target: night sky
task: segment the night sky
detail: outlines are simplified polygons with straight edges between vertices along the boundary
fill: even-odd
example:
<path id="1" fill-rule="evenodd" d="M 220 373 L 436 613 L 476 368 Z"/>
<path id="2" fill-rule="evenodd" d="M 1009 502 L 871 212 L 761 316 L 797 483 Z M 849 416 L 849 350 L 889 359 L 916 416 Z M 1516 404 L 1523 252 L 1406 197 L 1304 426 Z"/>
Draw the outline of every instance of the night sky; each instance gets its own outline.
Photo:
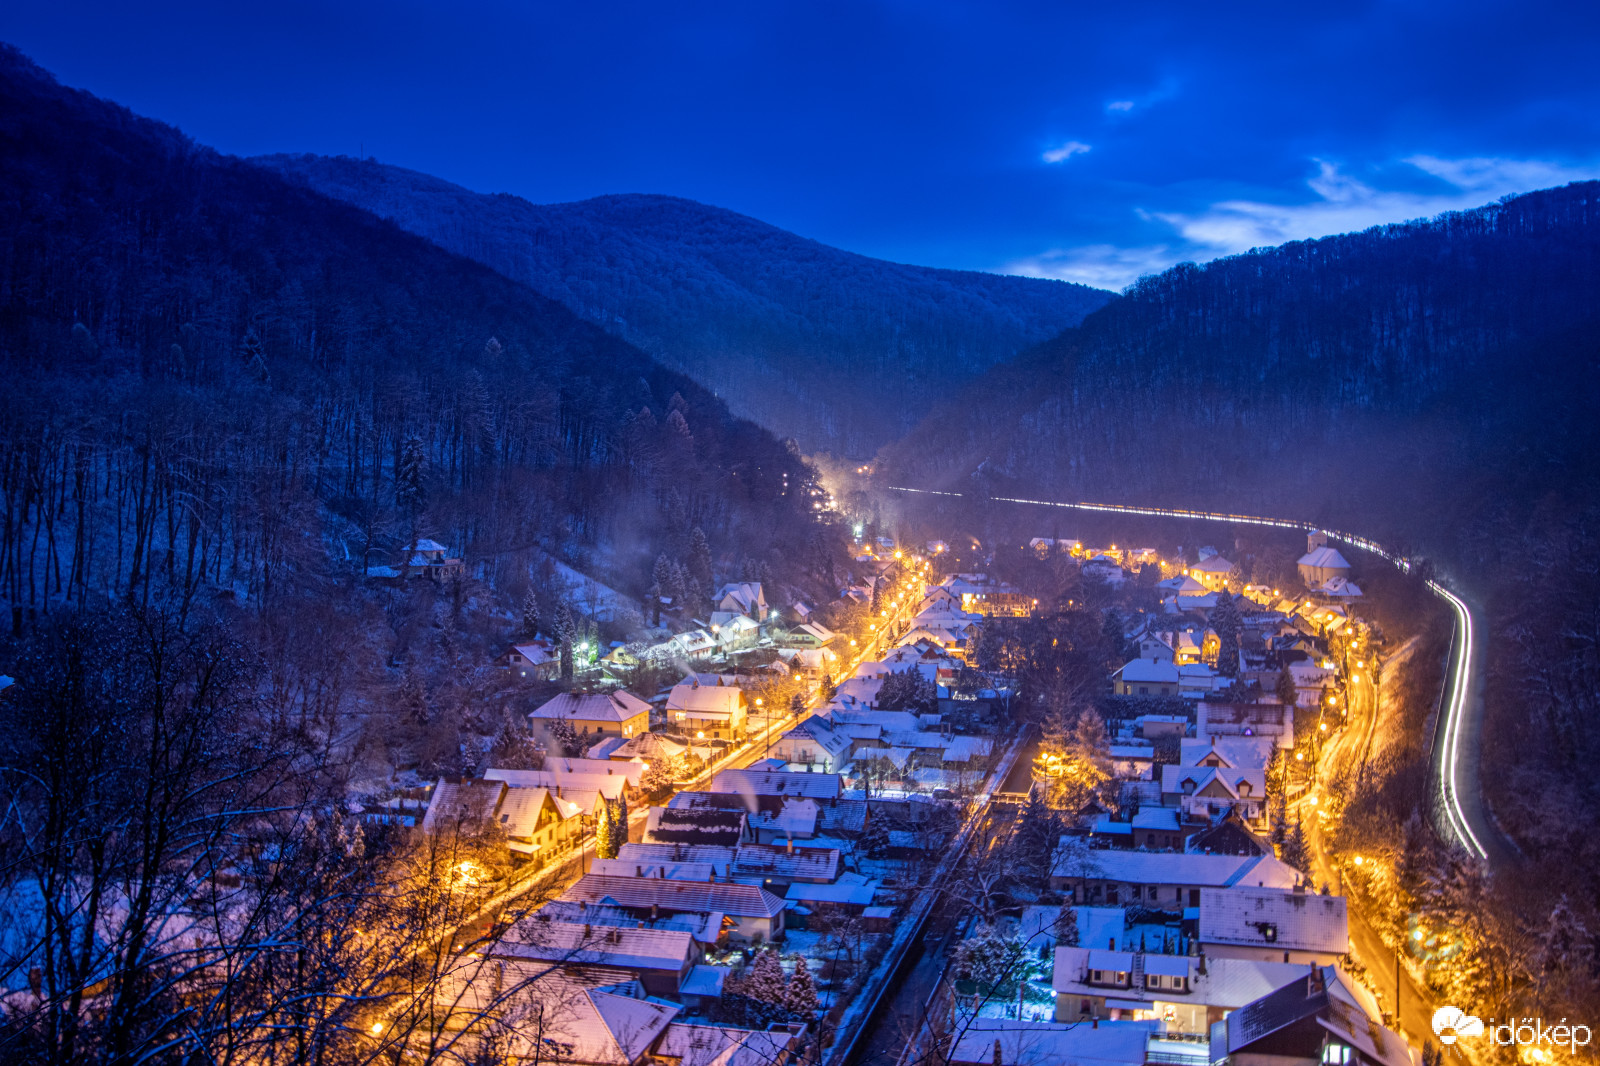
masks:
<path id="1" fill-rule="evenodd" d="M 1572 3 L 1101 4 L 789 3 L 217 3 L 48 3 L 0 4 L 0 35 L 71 84 L 112 98 L 229 153 L 365 153 L 482 190 L 553 202 L 616 192 L 665 192 L 731 208 L 843 248 L 905 262 L 1053 275 L 1114 288 L 1171 263 L 1437 213 L 1600 173 L 1600 5 Z"/>

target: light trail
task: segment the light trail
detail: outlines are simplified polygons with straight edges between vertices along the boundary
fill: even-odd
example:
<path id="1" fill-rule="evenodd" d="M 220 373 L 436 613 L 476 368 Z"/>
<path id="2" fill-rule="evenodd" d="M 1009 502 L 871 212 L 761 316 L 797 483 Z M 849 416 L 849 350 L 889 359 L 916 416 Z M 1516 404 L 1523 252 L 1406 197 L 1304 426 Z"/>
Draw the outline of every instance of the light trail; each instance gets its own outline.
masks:
<path id="1" fill-rule="evenodd" d="M 1470 825 L 1460 799 L 1461 733 L 1470 698 L 1473 627 L 1470 611 L 1462 600 L 1437 581 L 1429 579 L 1427 587 L 1446 602 L 1454 612 L 1460 648 L 1453 672 L 1451 696 L 1444 720 L 1443 755 L 1437 765 L 1437 789 L 1449 831 L 1461 845 L 1477 858 L 1487 858 L 1486 850 Z M 1383 558 L 1409 574 L 1411 562 L 1367 538 L 1305 522 L 1277 518 L 1189 509 L 1151 507 L 1088 502 L 1070 502 L 1002 497 L 983 497 L 992 501 L 1066 509 L 1221 522 L 1314 532 Z M 892 491 L 958 498 L 965 498 L 963 493 L 888 485 Z"/>

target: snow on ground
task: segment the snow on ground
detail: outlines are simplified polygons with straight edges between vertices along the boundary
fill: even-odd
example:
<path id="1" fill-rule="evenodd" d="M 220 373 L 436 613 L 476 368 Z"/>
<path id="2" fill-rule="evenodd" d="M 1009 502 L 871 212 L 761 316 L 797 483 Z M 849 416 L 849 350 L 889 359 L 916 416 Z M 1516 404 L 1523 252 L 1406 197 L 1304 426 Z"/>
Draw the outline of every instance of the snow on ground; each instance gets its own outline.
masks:
<path id="1" fill-rule="evenodd" d="M 550 561 L 555 571 L 571 588 L 571 599 L 576 608 L 598 621 L 612 621 L 617 619 L 619 611 L 642 617 L 642 608 L 633 599 L 551 557 Z"/>

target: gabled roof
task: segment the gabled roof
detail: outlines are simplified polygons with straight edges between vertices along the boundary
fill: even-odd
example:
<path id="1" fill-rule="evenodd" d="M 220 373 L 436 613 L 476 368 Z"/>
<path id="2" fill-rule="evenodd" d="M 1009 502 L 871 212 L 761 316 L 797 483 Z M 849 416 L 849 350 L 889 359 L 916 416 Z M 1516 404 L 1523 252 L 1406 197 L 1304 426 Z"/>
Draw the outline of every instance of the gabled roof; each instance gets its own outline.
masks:
<path id="1" fill-rule="evenodd" d="M 622 689 L 604 693 L 561 693 L 530 713 L 530 717 L 539 720 L 568 719 L 621 723 L 650 712 L 649 704 Z"/>
<path id="2" fill-rule="evenodd" d="M 1336 548 L 1324 545 L 1309 552 L 1303 556 L 1297 561 L 1297 565 L 1323 569 L 1349 569 L 1350 565 Z"/>
<path id="3" fill-rule="evenodd" d="M 752 1030 L 713 1025 L 675 1022 L 667 1027 L 654 1053 L 657 1058 L 679 1060 L 679 1066 L 779 1066 L 787 1060 L 799 1036 L 786 1030 Z M 716 992 L 696 990 L 694 994 L 720 995 L 722 983 L 719 979 L 715 984 Z M 719 967 L 698 967 L 694 970 L 725 970 Z"/>
<path id="4" fill-rule="evenodd" d="M 734 868 L 737 875 L 748 877 L 778 877 L 816 879 L 832 881 L 838 877 L 840 866 L 840 852 L 833 848 L 797 847 L 790 849 L 780 845 L 745 844 L 740 846 Z"/>
<path id="5" fill-rule="evenodd" d="M 1229 796 L 1235 797 L 1246 796 L 1241 786 L 1248 785 L 1248 798 L 1262 798 L 1265 794 L 1265 772 L 1261 769 L 1241 769 L 1224 767 L 1164 765 L 1162 769 L 1161 789 L 1164 794 L 1175 794 L 1187 791 L 1191 794 L 1201 794 L 1214 782 L 1224 788 Z M 1185 782 L 1193 782 L 1193 789 L 1184 789 Z"/>
<path id="6" fill-rule="evenodd" d="M 1271 856 L 1231 856 L 1130 851 L 1094 852 L 1087 863 L 1080 864 L 1075 856 L 1067 869 L 1058 864 L 1054 876 L 1080 877 L 1124 883 L 1205 887 L 1257 886 L 1290 889 L 1302 878 L 1293 868 Z"/>
<path id="7" fill-rule="evenodd" d="M 1211 556 L 1189 567 L 1190 573 L 1197 571 L 1205 573 L 1230 574 L 1236 569 L 1235 565 L 1220 556 Z"/>
<path id="8" fill-rule="evenodd" d="M 634 909 L 658 907 L 663 911 L 704 913 L 717 912 L 729 915 L 772 918 L 783 910 L 783 900 L 759 887 L 723 882 L 694 882 L 665 879 L 649 879 L 588 874 L 582 877 L 562 894 L 561 899 L 575 902 L 598 903 L 609 901 L 617 905 Z"/>
<path id="9" fill-rule="evenodd" d="M 438 828 L 455 823 L 458 818 L 467 823 L 481 823 L 490 819 L 499 804 L 506 787 L 503 782 L 490 780 L 441 778 L 433 790 L 422 825 L 424 831 L 431 832 Z"/>
<path id="10" fill-rule="evenodd" d="M 685 862 L 712 866 L 718 877 L 725 877 L 731 869 L 737 854 L 736 846 L 724 846 L 662 843 L 628 843 L 621 846 L 616 861 L 637 865 L 681 863 Z"/>
<path id="11" fill-rule="evenodd" d="M 725 769 L 717 773 L 712 780 L 709 790 L 715 793 L 736 793 L 744 795 L 789 796 L 802 796 L 818 799 L 837 799 L 841 791 L 841 778 L 836 774 L 736 769 Z"/>
<path id="12" fill-rule="evenodd" d="M 679 970 L 695 955 L 694 938 L 688 931 L 591 925 L 586 923 L 554 920 L 536 913 L 514 923 L 506 933 L 488 949 L 490 954 L 570 963 L 603 965 L 629 969 L 662 969 Z"/>
<path id="13" fill-rule="evenodd" d="M 546 664 L 555 660 L 554 649 L 547 643 L 540 641 L 514 645 L 512 650 L 533 665 L 537 666 Z"/>
<path id="14" fill-rule="evenodd" d="M 719 685 L 709 686 L 692 680 L 679 683 L 672 688 L 666 705 L 668 710 L 679 710 L 702 713 L 736 716 L 742 708 L 743 692 L 737 687 Z"/>
<path id="15" fill-rule="evenodd" d="M 1179 679 L 1178 669 L 1172 662 L 1163 660 L 1135 659 L 1125 664 L 1116 674 L 1124 683 L 1161 683 L 1176 684 Z"/>
<path id="16" fill-rule="evenodd" d="M 836 756 L 849 749 L 852 737 L 843 731 L 833 729 L 827 721 L 813 714 L 805 717 L 796 726 L 782 734 L 783 738 L 809 739 L 816 743 L 831 755 Z"/>
<path id="17" fill-rule="evenodd" d="M 1206 959 L 1206 973 L 1199 973 L 1198 959 L 1186 956 L 1164 956 L 1144 953 L 1145 972 L 1164 972 L 1170 976 L 1189 976 L 1189 991 L 1185 993 L 1149 990 L 1140 987 L 1118 990 L 1116 998 L 1146 1002 L 1154 1000 L 1185 1002 L 1228 1009 L 1237 1009 L 1308 974 L 1307 965 L 1234 959 Z M 1088 948 L 1060 946 L 1055 952 L 1052 988 L 1059 995 L 1106 995 L 1106 990 L 1087 984 L 1083 979 L 1087 970 L 1097 968 L 1089 962 L 1092 955 L 1133 955 L 1126 953 L 1095 952 Z"/>
<path id="18" fill-rule="evenodd" d="M 1202 889 L 1199 909 L 1198 938 L 1201 942 L 1344 954 L 1349 948 L 1346 898 L 1339 896 L 1324 896 L 1302 892 L 1256 888 Z"/>
<path id="19" fill-rule="evenodd" d="M 1057 1066 L 1068 1063 L 1086 1066 L 1127 1066 L 1146 1062 L 1146 1043 L 1159 1023 L 1132 1021 L 1105 1021 L 1092 1025 L 1026 1021 L 979 1017 L 961 1031 L 949 1056 L 950 1063 L 1013 1066 Z"/>

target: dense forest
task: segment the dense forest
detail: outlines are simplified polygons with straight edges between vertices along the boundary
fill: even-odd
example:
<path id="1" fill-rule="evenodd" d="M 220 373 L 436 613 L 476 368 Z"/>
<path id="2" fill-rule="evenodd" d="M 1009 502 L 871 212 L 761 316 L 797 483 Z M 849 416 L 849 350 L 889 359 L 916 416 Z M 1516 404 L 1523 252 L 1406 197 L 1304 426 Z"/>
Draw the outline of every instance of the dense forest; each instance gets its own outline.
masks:
<path id="1" fill-rule="evenodd" d="M 16 52 L 0 54 L 0 353 L 7 370 L 0 486 L 6 506 L 0 574 L 14 629 L 53 604 L 103 594 L 144 604 L 165 587 L 186 602 L 203 589 L 263 600 L 294 583 L 359 575 L 365 562 L 386 562 L 418 525 L 475 565 L 538 546 L 579 564 L 590 561 L 626 589 L 643 592 L 658 552 L 685 553 L 692 529 L 703 528 L 715 550 L 781 562 L 782 539 L 808 509 L 803 463 L 761 428 L 735 418 L 710 393 L 536 293 L 353 208 L 191 143 L 176 131 L 55 83 Z M 410 440 L 412 494 L 401 499 L 395 473 Z"/>
<path id="2" fill-rule="evenodd" d="M 512 195 L 481 195 L 429 176 L 363 159 L 275 155 L 255 160 L 329 195 L 351 202 L 539 291 L 715 390 L 735 411 L 798 441 L 807 450 L 864 456 L 907 431 L 941 396 L 979 372 L 1066 328 L 1111 298 L 1109 292 L 1053 281 L 902 265 L 844 252 L 736 213 L 676 198 L 644 195 L 607 196 L 570 204 L 534 204 Z"/>
<path id="3" fill-rule="evenodd" d="M 879 474 L 893 484 L 1045 499 L 1137 502 L 1280 515 L 1353 529 L 1429 559 L 1461 591 L 1486 609 L 1491 623 L 1486 775 L 1494 813 L 1530 855 L 1552 864 L 1552 884 L 1600 869 L 1600 847 L 1584 828 L 1600 818 L 1600 788 L 1586 768 L 1600 758 L 1600 720 L 1594 712 L 1600 589 L 1595 575 L 1599 434 L 1595 291 L 1600 290 L 1600 184 L 1589 183 L 1519 196 L 1477 210 L 1256 252 L 1148 277 L 1083 323 L 977 380 L 885 452 Z"/>

